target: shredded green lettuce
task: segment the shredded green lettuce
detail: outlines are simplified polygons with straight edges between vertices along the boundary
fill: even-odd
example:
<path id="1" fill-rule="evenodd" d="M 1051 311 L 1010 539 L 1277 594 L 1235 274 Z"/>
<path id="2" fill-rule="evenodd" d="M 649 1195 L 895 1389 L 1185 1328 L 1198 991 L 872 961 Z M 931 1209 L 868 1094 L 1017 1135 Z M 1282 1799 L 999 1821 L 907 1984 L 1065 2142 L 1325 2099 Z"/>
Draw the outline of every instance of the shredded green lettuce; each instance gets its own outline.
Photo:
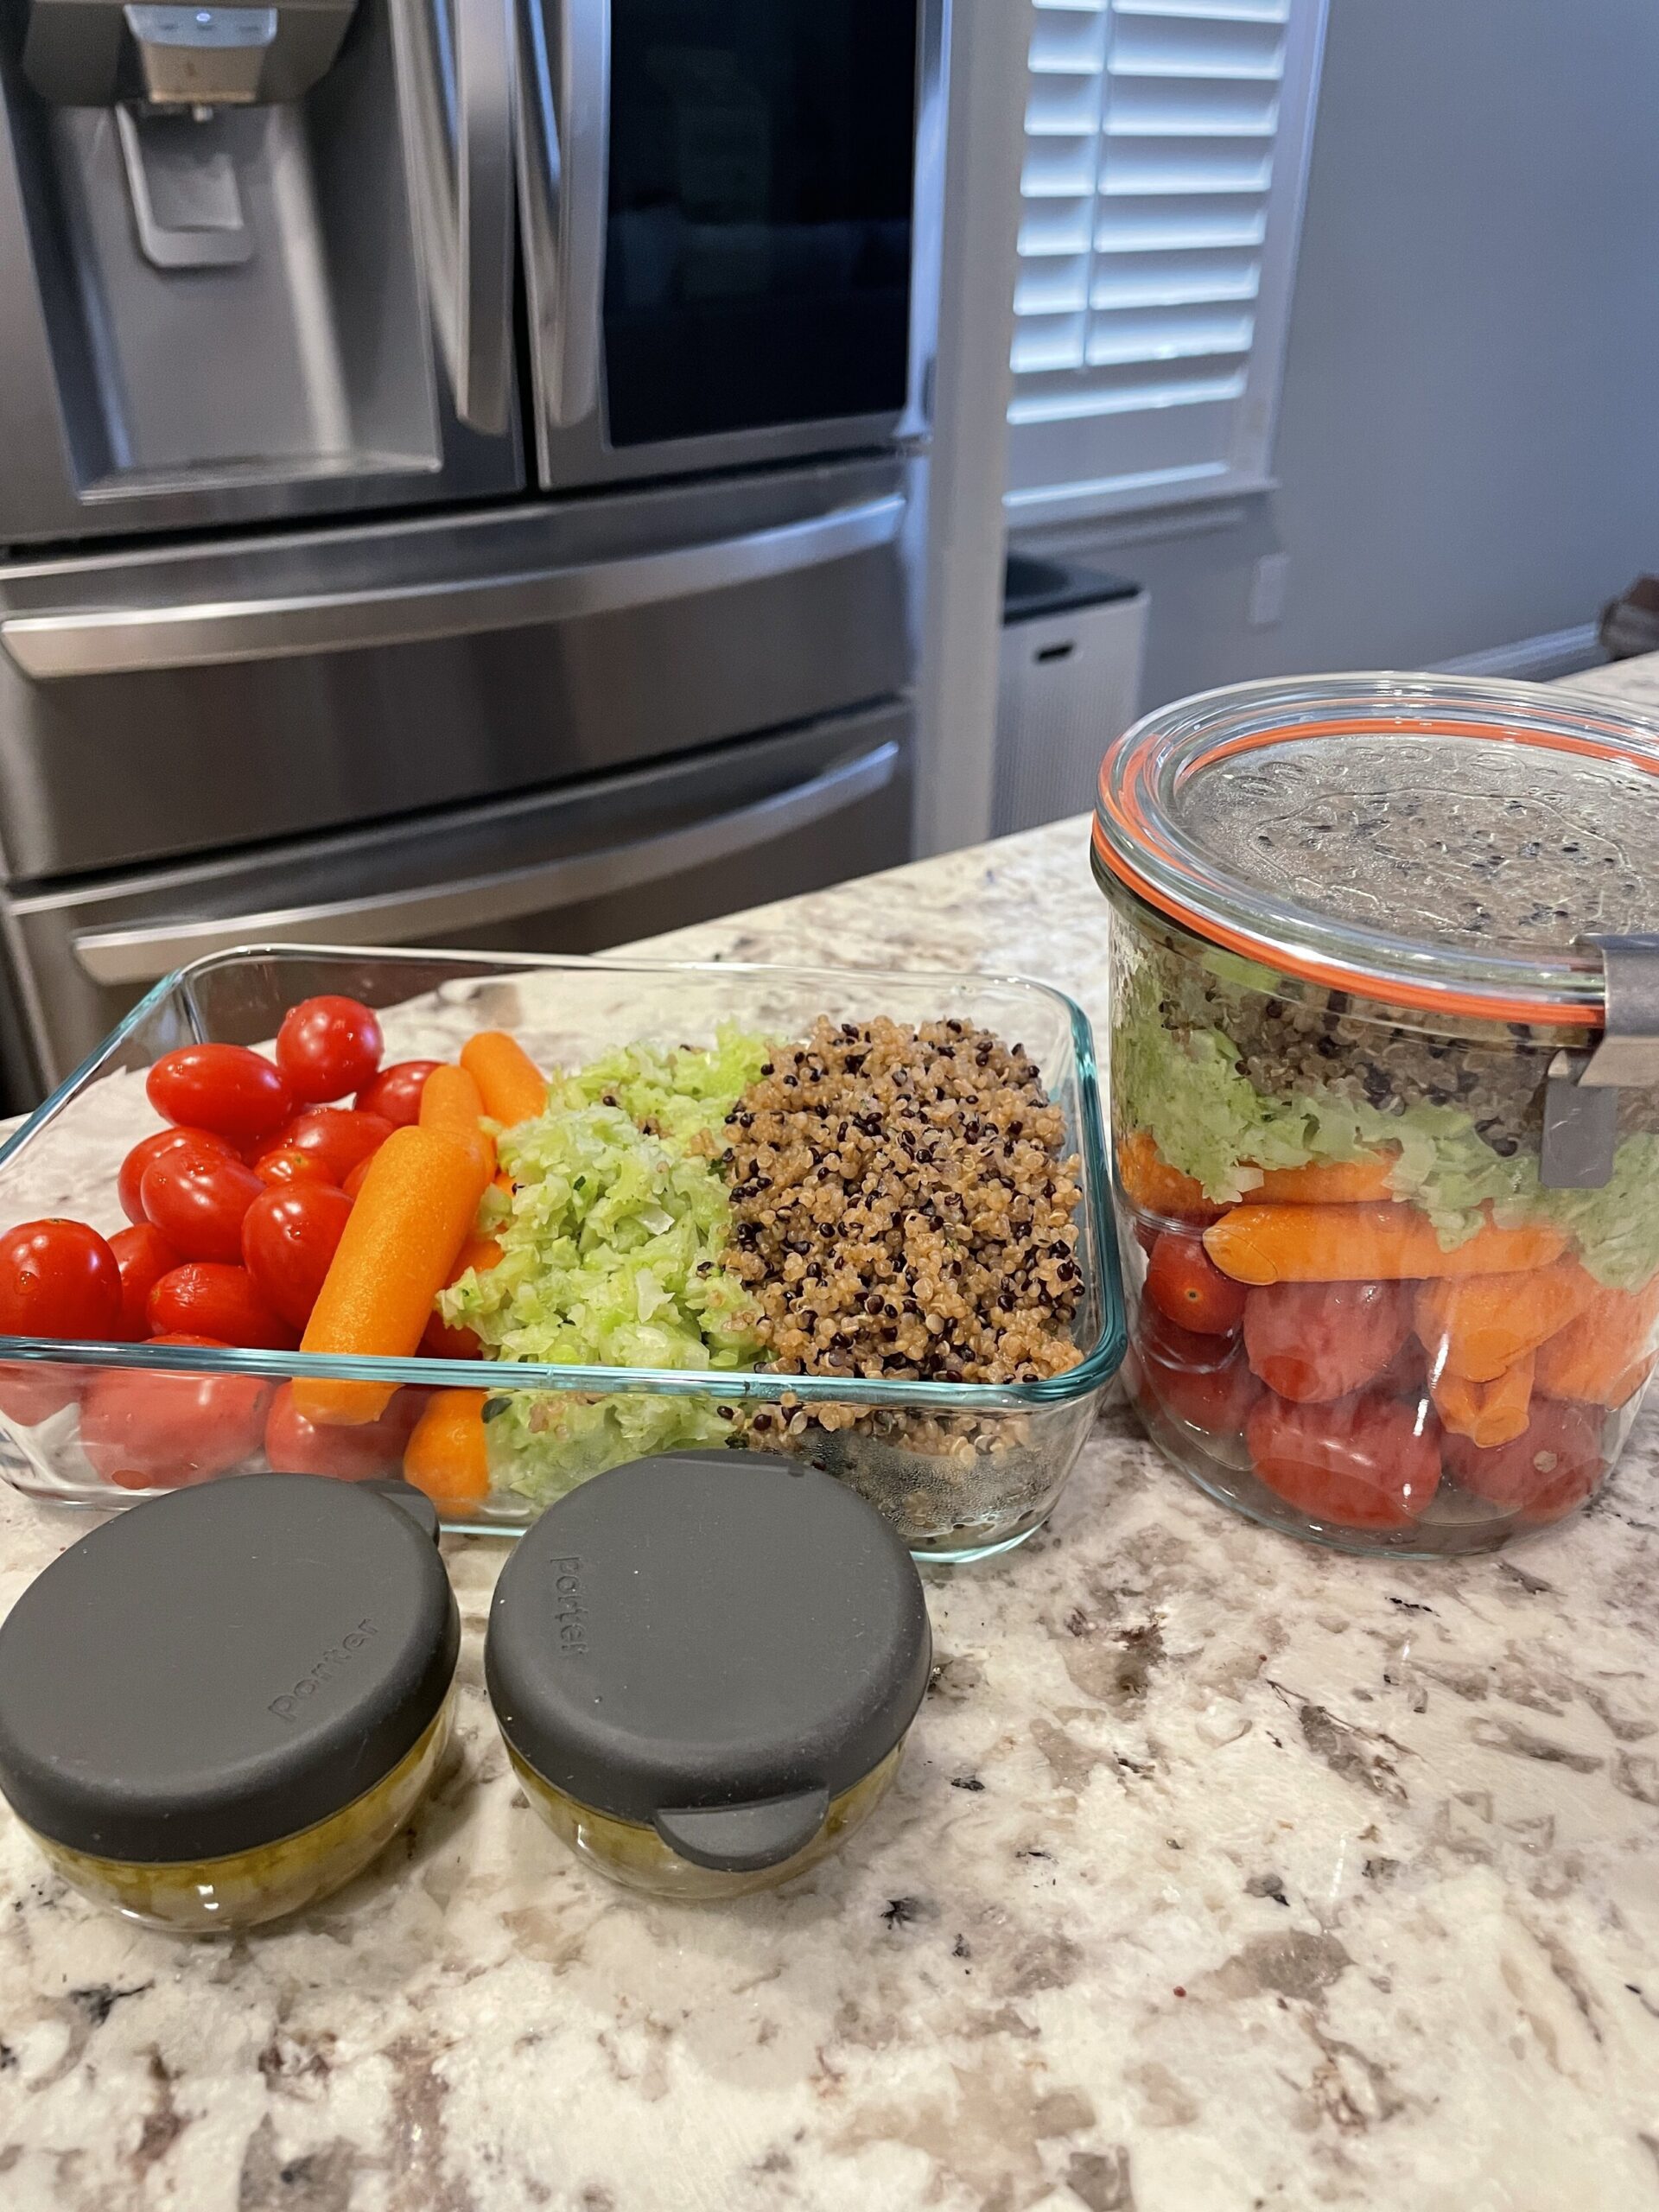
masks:
<path id="1" fill-rule="evenodd" d="M 1451 1250 L 1477 1233 L 1485 1219 L 1484 1207 L 1510 1206 L 1537 1191 L 1536 1162 L 1523 1151 L 1505 1158 L 1478 1135 L 1470 1115 L 1460 1108 L 1418 1101 L 1400 1114 L 1386 1115 L 1367 1107 L 1361 1111 L 1367 1142 L 1397 1144 L 1401 1155 L 1389 1179 L 1395 1197 L 1412 1202 L 1428 1216 L 1443 1249 Z"/>
<path id="2" fill-rule="evenodd" d="M 555 1074 L 549 1086 L 549 1113 L 609 1102 L 621 1108 L 640 1128 L 652 1129 L 673 1151 L 683 1152 L 701 1135 L 719 1129 L 739 1095 L 754 1081 L 767 1054 L 766 1040 L 725 1026 L 710 1049 L 663 1048 L 640 1044 L 615 1049 L 572 1072 Z"/>
<path id="3" fill-rule="evenodd" d="M 1659 1269 L 1659 1135 L 1634 1132 L 1618 1143 L 1611 1177 L 1606 1185 L 1592 1190 L 1540 1190 L 1530 1201 L 1529 1210 L 1555 1222 L 1575 1239 L 1583 1264 L 1605 1287 L 1630 1292 L 1643 1287 Z"/>
<path id="4" fill-rule="evenodd" d="M 1166 1161 L 1198 1180 L 1209 1198 L 1218 1203 L 1236 1202 L 1261 1182 L 1261 1170 L 1352 1159 L 1363 1147 L 1363 1109 L 1352 1102 L 1316 1091 L 1284 1102 L 1259 1094 L 1239 1067 L 1237 1050 L 1224 1033 L 1211 1027 L 1174 1034 L 1135 976 L 1123 995 L 1127 1001 L 1112 1034 L 1112 1083 L 1120 1117 L 1127 1127 L 1148 1128 Z"/>
<path id="5" fill-rule="evenodd" d="M 1150 1132 L 1165 1161 L 1196 1179 L 1216 1204 L 1236 1203 L 1260 1182 L 1262 1169 L 1347 1160 L 1372 1146 L 1395 1145 L 1400 1155 L 1389 1179 L 1395 1194 L 1427 1213 L 1443 1249 L 1451 1250 L 1471 1237 L 1489 1216 L 1505 1226 L 1544 1217 L 1570 1233 L 1584 1266 L 1605 1287 L 1638 1288 L 1659 1270 L 1659 1136 L 1635 1133 L 1619 1141 L 1611 1182 L 1594 1192 L 1543 1190 L 1535 1158 L 1524 1149 L 1506 1157 L 1488 1143 L 1460 1107 L 1419 1102 L 1392 1114 L 1313 1085 L 1285 1099 L 1261 1095 L 1243 1073 L 1237 1050 L 1222 1030 L 1198 1027 L 1179 1034 L 1161 1014 L 1151 976 L 1141 968 L 1125 980 L 1112 1042 L 1113 1088 L 1122 1125 Z"/>
<path id="6" fill-rule="evenodd" d="M 515 1188 L 510 1211 L 494 1230 L 503 1256 L 487 1273 L 471 1271 L 439 1297 L 444 1319 L 475 1330 L 488 1356 L 507 1363 L 645 1367 L 714 1373 L 753 1366 L 758 1350 L 747 1290 L 721 1264 L 732 1226 L 727 1190 L 715 1166 L 714 1133 L 766 1058 L 766 1040 L 726 1031 L 710 1050 L 628 1047 L 551 1081 L 545 1113 L 503 1134 L 499 1152 Z M 543 1503 L 603 1468 L 653 1452 L 721 1444 L 732 1432 L 711 1395 L 579 1395 L 509 1391 L 491 1405 L 488 1431 L 493 1479 Z"/>

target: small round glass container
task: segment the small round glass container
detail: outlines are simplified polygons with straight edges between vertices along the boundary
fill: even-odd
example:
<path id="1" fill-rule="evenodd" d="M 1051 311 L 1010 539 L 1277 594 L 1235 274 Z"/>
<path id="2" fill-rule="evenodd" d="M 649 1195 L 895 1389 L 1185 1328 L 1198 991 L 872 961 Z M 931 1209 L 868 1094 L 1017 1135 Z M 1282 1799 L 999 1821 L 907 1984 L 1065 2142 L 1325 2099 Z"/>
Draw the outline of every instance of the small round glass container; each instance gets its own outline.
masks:
<path id="1" fill-rule="evenodd" d="M 715 1900 L 776 1885 L 817 1862 L 866 1819 L 885 1791 L 925 1688 L 932 1654 L 925 1605 L 916 1569 L 899 1540 L 871 1506 L 825 1474 L 770 1455 L 713 1451 L 639 1461 L 595 1478 L 553 1506 L 520 1541 L 498 1581 L 486 1647 L 486 1681 L 508 1751 L 532 1805 L 582 1859 L 622 1885 L 679 1900 Z"/>
<path id="2" fill-rule="evenodd" d="M 1095 873 L 1115 907 L 1111 1097 L 1120 1235 L 1132 1328 L 1125 1380 L 1155 1442 L 1205 1490 L 1268 1524 L 1354 1550 L 1436 1554 L 1488 1550 L 1572 1513 L 1596 1494 L 1624 1446 L 1654 1365 L 1659 1325 L 1659 726 L 1556 688 L 1382 674 L 1243 686 L 1176 703 L 1130 729 L 1105 755 L 1094 837 Z"/>
<path id="3" fill-rule="evenodd" d="M 142 1504 L 81 1538 L 28 1588 L 0 1629 L 0 1791 L 63 1878 L 95 1901 L 164 1931 L 204 1935 L 251 1928 L 327 1896 L 365 1866 L 409 1817 L 439 1765 L 448 1738 L 460 1624 L 424 1501 L 395 1485 L 348 1484 L 308 1475 L 270 1474 L 220 1480 Z"/>

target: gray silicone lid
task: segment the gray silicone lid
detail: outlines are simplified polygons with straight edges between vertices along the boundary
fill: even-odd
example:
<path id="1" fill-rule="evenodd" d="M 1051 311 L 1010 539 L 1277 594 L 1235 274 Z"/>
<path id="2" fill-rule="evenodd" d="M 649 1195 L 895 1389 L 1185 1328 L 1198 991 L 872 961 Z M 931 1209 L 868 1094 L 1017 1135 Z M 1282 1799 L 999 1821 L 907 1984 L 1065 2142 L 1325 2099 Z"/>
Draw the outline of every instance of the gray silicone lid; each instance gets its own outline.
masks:
<path id="1" fill-rule="evenodd" d="M 137 1863 L 173 1863 L 225 1856 L 293 1835 L 342 1808 L 386 1777 L 435 1719 L 452 1680 L 459 1646 L 459 1615 L 435 1543 L 416 1518 L 370 1488 L 309 1475 L 268 1474 L 220 1479 L 137 1506 L 84 1536 L 35 1579 L 0 1628 L 0 1789 L 23 1821 L 44 1836 L 91 1855 Z"/>
<path id="2" fill-rule="evenodd" d="M 543 1779 L 592 1808 L 656 1829 L 679 1854 L 702 1866 L 742 1871 L 781 1863 L 815 1834 L 829 1800 L 865 1777 L 901 1740 L 922 1700 L 931 1665 L 931 1637 L 919 1576 L 898 1536 L 864 1500 L 822 1472 L 772 1455 L 715 1450 L 639 1461 L 595 1478 L 553 1506 L 521 1540 L 497 1583 L 486 1648 L 486 1681 L 509 1745 Z"/>

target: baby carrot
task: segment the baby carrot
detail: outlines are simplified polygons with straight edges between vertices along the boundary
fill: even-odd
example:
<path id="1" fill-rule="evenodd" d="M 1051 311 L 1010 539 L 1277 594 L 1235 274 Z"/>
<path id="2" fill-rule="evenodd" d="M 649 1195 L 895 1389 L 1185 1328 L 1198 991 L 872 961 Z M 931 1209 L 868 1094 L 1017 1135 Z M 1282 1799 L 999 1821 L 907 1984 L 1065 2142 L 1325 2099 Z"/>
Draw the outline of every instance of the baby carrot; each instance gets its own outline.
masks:
<path id="1" fill-rule="evenodd" d="M 543 1077 L 514 1039 L 503 1032 L 482 1032 L 469 1039 L 460 1053 L 461 1066 L 474 1077 L 483 1097 L 485 1113 L 505 1128 L 539 1116 L 545 1109 L 547 1084 Z"/>
<path id="2" fill-rule="evenodd" d="M 1391 1147 L 1349 1161 L 1267 1170 L 1253 1169 L 1262 1179 L 1249 1193 L 1250 1201 L 1296 1204 L 1351 1204 L 1387 1201 L 1394 1198 L 1389 1179 L 1399 1155 Z M 1151 1134 L 1142 1129 L 1121 1141 L 1117 1154 L 1120 1179 L 1130 1201 L 1146 1213 L 1205 1224 L 1217 1218 L 1224 1209 L 1205 1198 L 1201 1184 L 1164 1160 Z"/>
<path id="3" fill-rule="evenodd" d="M 380 1146 L 349 1216 L 303 1336 L 302 1351 L 333 1355 L 405 1357 L 419 1346 L 437 1291 L 446 1283 L 471 1230 L 484 1183 L 476 1154 L 454 1139 L 417 1126 L 398 1128 Z M 314 1423 L 359 1425 L 377 1420 L 393 1394 L 391 1383 L 300 1377 L 295 1383 L 296 1408 Z"/>
<path id="4" fill-rule="evenodd" d="M 469 1270 L 474 1269 L 480 1273 L 487 1272 L 498 1264 L 502 1256 L 503 1249 L 498 1239 L 492 1236 L 471 1236 L 463 1247 L 444 1287 L 450 1287 Z"/>
<path id="5" fill-rule="evenodd" d="M 423 1089 L 419 1108 L 419 1126 L 451 1136 L 476 1149 L 486 1185 L 494 1176 L 496 1163 L 495 1143 L 480 1126 L 486 1108 L 477 1080 L 465 1067 L 445 1065 L 432 1071 Z"/>
<path id="6" fill-rule="evenodd" d="M 434 1394 L 405 1445 L 404 1478 L 441 1506 L 474 1504 L 488 1495 L 489 1476 L 486 1430 L 481 1413 L 486 1393 L 473 1389 L 448 1389 Z"/>
<path id="7" fill-rule="evenodd" d="M 1639 1356 L 1620 1365 L 1609 1360 L 1603 1349 L 1586 1339 L 1585 1317 L 1540 1350 L 1537 1358 L 1537 1388 L 1543 1396 L 1611 1409 L 1624 1406 L 1649 1378 L 1655 1363 L 1652 1355 Z"/>
<path id="8" fill-rule="evenodd" d="M 470 1360 L 482 1357 L 482 1346 L 476 1332 L 466 1325 L 452 1326 L 435 1310 L 429 1319 L 420 1347 L 423 1356 Z M 493 1236 L 473 1236 L 463 1247 L 443 1287 L 450 1287 L 471 1269 L 486 1274 L 500 1262 L 503 1247 Z"/>
<path id="9" fill-rule="evenodd" d="M 1547 1396 L 1611 1408 L 1623 1405 L 1638 1389 L 1654 1364 L 1651 1344 L 1656 1322 L 1659 1322 L 1659 1276 L 1639 1292 L 1629 1293 L 1598 1287 L 1579 1316 L 1541 1346 L 1537 1357 L 1536 1388 Z"/>
<path id="10" fill-rule="evenodd" d="M 1389 1151 L 1365 1154 L 1351 1161 L 1265 1171 L 1261 1185 L 1251 1193 L 1252 1199 L 1294 1204 L 1354 1204 L 1385 1201 L 1394 1197 L 1389 1179 L 1399 1155 Z"/>
<path id="11" fill-rule="evenodd" d="M 1535 1374 L 1535 1356 L 1529 1351 L 1491 1381 L 1477 1382 L 1446 1372 L 1431 1379 L 1431 1395 L 1440 1421 L 1448 1431 L 1469 1439 L 1479 1448 L 1491 1449 L 1513 1441 L 1527 1430 Z"/>
<path id="12" fill-rule="evenodd" d="M 1575 1259 L 1567 1256 L 1538 1270 L 1425 1282 L 1415 1295 L 1414 1316 L 1415 1330 L 1434 1367 L 1477 1382 L 1492 1382 L 1522 1356 L 1538 1348 L 1581 1313 L 1595 1295 L 1597 1285 Z"/>
<path id="13" fill-rule="evenodd" d="M 1205 1245 L 1215 1265 L 1235 1280 L 1255 1286 L 1279 1281 L 1389 1281 L 1503 1274 L 1545 1266 L 1560 1256 L 1567 1241 L 1561 1231 L 1541 1224 L 1507 1230 L 1488 1224 L 1451 1251 L 1442 1249 L 1433 1225 L 1422 1213 L 1406 1205 L 1281 1205 L 1247 1203 L 1232 1210 L 1203 1232 Z"/>
<path id="14" fill-rule="evenodd" d="M 1150 1132 L 1139 1130 L 1121 1141 L 1117 1152 L 1120 1177 L 1125 1192 L 1134 1205 L 1146 1213 L 1167 1218 L 1200 1223 L 1213 1221 L 1223 1209 L 1208 1199 L 1197 1179 L 1165 1162 Z"/>

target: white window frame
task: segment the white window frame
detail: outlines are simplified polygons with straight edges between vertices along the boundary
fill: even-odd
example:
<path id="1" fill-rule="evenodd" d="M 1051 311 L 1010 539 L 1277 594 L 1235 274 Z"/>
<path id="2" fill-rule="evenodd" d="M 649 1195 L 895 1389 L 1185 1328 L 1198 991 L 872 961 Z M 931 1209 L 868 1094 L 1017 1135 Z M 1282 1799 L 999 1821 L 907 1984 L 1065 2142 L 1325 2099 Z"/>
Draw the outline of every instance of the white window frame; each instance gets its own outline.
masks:
<path id="1" fill-rule="evenodd" d="M 1017 385 L 1009 410 L 1009 482 L 1003 505 L 1009 527 L 1025 529 L 1238 498 L 1274 489 L 1271 466 L 1316 105 L 1327 0 L 1285 0 L 1285 44 L 1269 185 L 1262 200 L 1263 226 L 1251 336 L 1225 450 L 1191 465 L 1135 472 L 1113 467 L 1114 426 L 1148 419 L 1151 409 L 1133 407 L 1074 420 L 1066 476 L 1043 481 L 1050 461 L 1022 454 L 1020 397 Z M 1262 18 L 1271 0 L 1154 0 L 1154 8 L 1205 19 Z M 1136 14 L 1136 0 L 1070 0 L 1079 14 L 1106 12 L 1107 55 L 1098 79 L 1102 100 L 1099 137 L 1104 135 L 1111 41 L 1119 9 Z M 1033 32 L 1040 13 L 1033 0 L 1025 7 Z M 1058 0 L 1040 10 L 1052 22 Z"/>

